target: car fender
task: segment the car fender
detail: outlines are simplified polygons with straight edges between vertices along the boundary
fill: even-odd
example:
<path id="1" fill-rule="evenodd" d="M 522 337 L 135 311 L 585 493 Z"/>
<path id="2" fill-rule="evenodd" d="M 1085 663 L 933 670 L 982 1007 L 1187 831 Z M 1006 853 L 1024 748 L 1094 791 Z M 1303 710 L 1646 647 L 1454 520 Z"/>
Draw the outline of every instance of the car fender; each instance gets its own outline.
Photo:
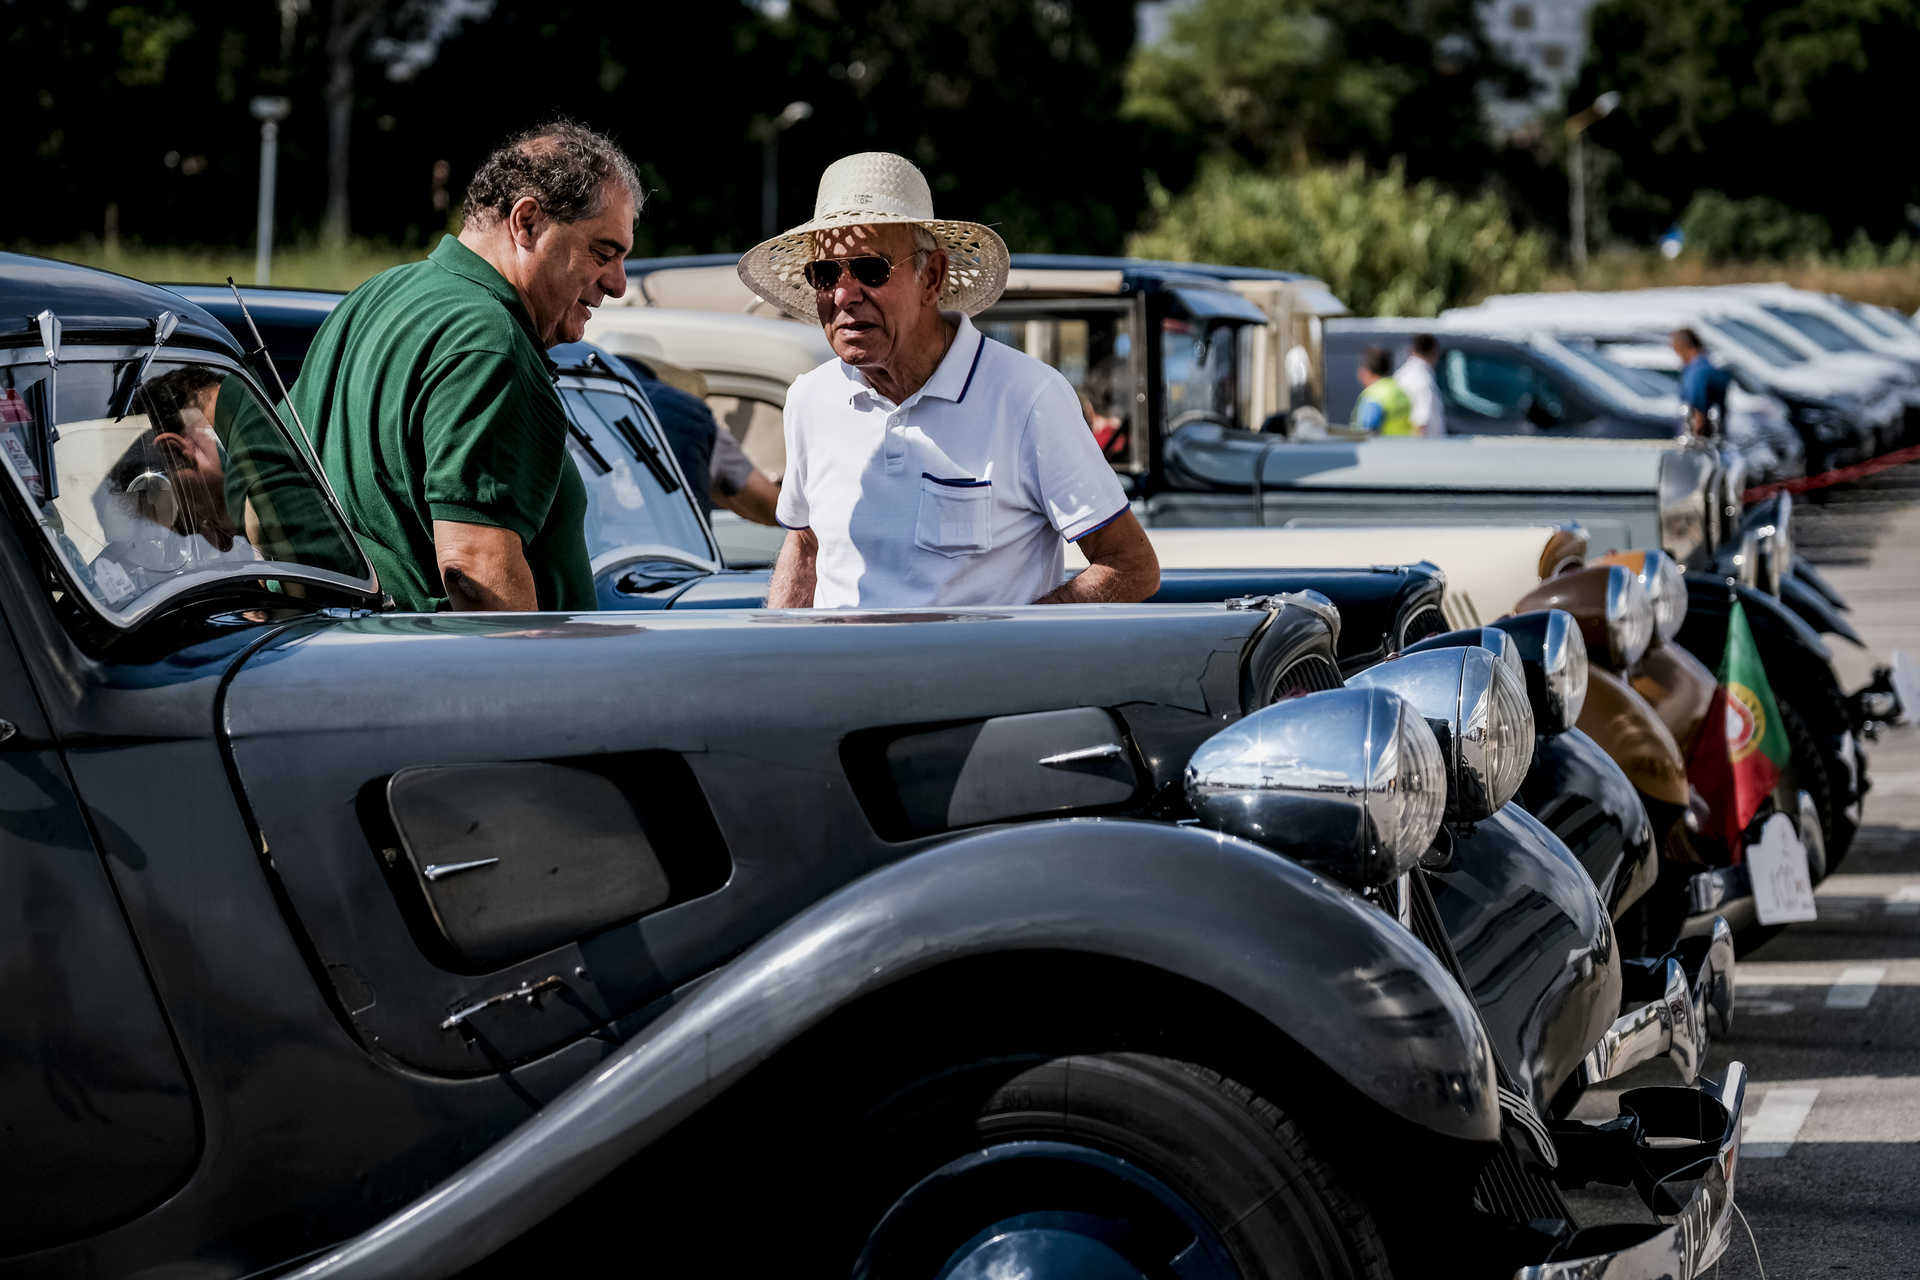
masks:
<path id="1" fill-rule="evenodd" d="M 295 1273 L 301 1278 L 449 1275 L 486 1257 L 727 1092 L 751 1070 L 836 1011 L 897 982 L 949 962 L 1018 951 L 1066 951 L 1142 963 L 1220 992 L 1266 1020 L 1384 1109 L 1448 1138 L 1493 1142 L 1501 1124 L 1490 1044 L 1472 1002 L 1437 957 L 1385 911 L 1259 846 L 1204 830 L 1139 822 L 1081 819 L 1002 828 L 968 836 L 875 871 L 818 902 L 757 943 L 459 1173 L 393 1215 Z"/>
<path id="2" fill-rule="evenodd" d="M 1799 618 L 1818 633 L 1836 635 L 1861 648 L 1867 648 L 1865 641 L 1837 607 L 1824 595 L 1797 577 L 1787 576 L 1782 579 L 1780 600 Z"/>

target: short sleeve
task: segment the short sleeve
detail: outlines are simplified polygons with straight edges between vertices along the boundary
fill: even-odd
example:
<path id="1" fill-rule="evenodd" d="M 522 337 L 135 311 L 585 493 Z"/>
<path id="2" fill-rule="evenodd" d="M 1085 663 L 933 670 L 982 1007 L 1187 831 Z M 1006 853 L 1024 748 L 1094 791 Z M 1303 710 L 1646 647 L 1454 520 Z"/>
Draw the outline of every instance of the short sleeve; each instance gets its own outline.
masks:
<path id="1" fill-rule="evenodd" d="M 731 496 L 743 488 L 753 475 L 755 468 L 729 429 L 723 424 L 717 424 L 710 464 L 710 482 L 724 494 Z"/>
<path id="2" fill-rule="evenodd" d="M 797 426 L 800 415 L 791 389 L 783 414 L 783 427 L 786 451 L 786 466 L 775 510 L 777 523 L 790 530 L 810 528 L 810 506 L 806 494 L 806 461 L 802 435 Z"/>
<path id="3" fill-rule="evenodd" d="M 1032 407 L 1025 428 L 1025 485 L 1054 528 L 1068 541 L 1076 541 L 1116 519 L 1129 505 L 1120 483 L 1086 423 L 1077 394 L 1063 376 L 1049 369 Z"/>
<path id="4" fill-rule="evenodd" d="M 433 518 L 509 529 L 529 543 L 543 526 L 558 487 L 565 454 L 566 422 L 556 394 L 509 354 L 470 350 L 437 364 L 421 388 L 420 410 L 424 451 L 424 495 Z"/>
<path id="5" fill-rule="evenodd" d="M 1356 415 L 1356 425 L 1364 430 L 1377 433 L 1380 429 L 1385 417 L 1384 408 L 1376 399 L 1361 402 Z"/>

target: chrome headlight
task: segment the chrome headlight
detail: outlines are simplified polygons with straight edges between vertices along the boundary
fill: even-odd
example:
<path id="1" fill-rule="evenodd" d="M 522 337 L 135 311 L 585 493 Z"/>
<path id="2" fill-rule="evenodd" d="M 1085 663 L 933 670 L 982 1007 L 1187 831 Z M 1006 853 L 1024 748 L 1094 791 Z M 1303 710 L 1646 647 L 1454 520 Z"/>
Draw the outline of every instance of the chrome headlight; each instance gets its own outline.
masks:
<path id="1" fill-rule="evenodd" d="M 1728 530 L 1739 529 L 1745 494 L 1749 479 L 1747 463 L 1737 455 L 1729 451 L 1722 454 L 1720 497 L 1722 508 L 1723 527 Z"/>
<path id="2" fill-rule="evenodd" d="M 1447 772 L 1433 731 L 1413 707 L 1386 690 L 1347 688 L 1316 693 L 1256 711 L 1211 737 L 1194 753 L 1186 772 L 1186 792 L 1194 810 L 1208 827 L 1250 839 L 1360 888 L 1388 884 L 1417 865 L 1436 835 L 1447 803 Z"/>
<path id="3" fill-rule="evenodd" d="M 1584 703 L 1588 680 L 1587 646 L 1574 617 L 1562 609 L 1550 609 L 1504 618 L 1483 627 L 1463 629 L 1434 636 L 1406 649 L 1409 654 L 1441 649 L 1477 646 L 1490 650 L 1520 678 L 1527 692 L 1537 734 L 1556 735 L 1574 726 Z"/>
<path id="4" fill-rule="evenodd" d="M 1621 566 L 1612 566 L 1608 576 L 1604 614 L 1612 667 L 1624 672 L 1638 663 L 1651 642 L 1655 623 L 1652 603 L 1647 591 L 1633 572 Z"/>
<path id="5" fill-rule="evenodd" d="M 1710 451 L 1691 447 L 1675 447 L 1663 451 L 1659 467 L 1658 494 L 1661 546 L 1683 564 L 1690 562 L 1718 539 L 1718 532 L 1709 525 L 1717 523 L 1718 497 L 1710 492 L 1716 459 Z"/>
<path id="6" fill-rule="evenodd" d="M 1511 663 L 1482 647 L 1435 649 L 1381 663 L 1352 677 L 1348 687 L 1368 687 L 1396 692 L 1426 717 L 1440 743 L 1449 774 L 1448 817 L 1458 821 L 1477 821 L 1490 816 L 1508 801 L 1523 783 L 1533 758 L 1535 728 L 1524 677 L 1517 658 Z"/>
<path id="7" fill-rule="evenodd" d="M 1688 596 L 1684 573 L 1676 562 L 1664 552 L 1651 550 L 1644 553 L 1638 579 L 1647 592 L 1653 608 L 1655 632 L 1663 643 L 1672 641 L 1685 620 L 1688 606 Z"/>
<path id="8" fill-rule="evenodd" d="M 1734 575 L 1741 585 L 1757 588 L 1760 583 L 1759 572 L 1761 533 L 1756 529 L 1749 529 L 1743 534 L 1734 561 Z"/>
<path id="9" fill-rule="evenodd" d="M 1783 582 L 1791 570 L 1794 552 L 1791 525 L 1792 507 L 1790 494 L 1782 492 L 1775 501 L 1773 519 L 1750 530 L 1757 536 L 1755 575 L 1757 585 L 1776 597 L 1780 595 Z"/>

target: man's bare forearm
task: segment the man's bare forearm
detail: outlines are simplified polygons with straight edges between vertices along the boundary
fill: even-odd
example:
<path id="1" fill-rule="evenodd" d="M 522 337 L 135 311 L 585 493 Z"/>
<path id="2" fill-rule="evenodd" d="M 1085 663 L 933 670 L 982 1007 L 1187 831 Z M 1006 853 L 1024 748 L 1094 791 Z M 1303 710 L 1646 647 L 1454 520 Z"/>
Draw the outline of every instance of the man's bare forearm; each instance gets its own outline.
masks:
<path id="1" fill-rule="evenodd" d="M 502 528 L 436 520 L 434 526 L 437 565 L 447 594 L 448 606 L 452 611 L 532 611 L 538 608 L 536 585 L 519 536 Z"/>
<path id="2" fill-rule="evenodd" d="M 817 539 L 810 529 L 790 531 L 778 557 L 769 585 L 768 606 L 774 608 L 807 608 L 813 605 L 816 580 Z"/>
<path id="3" fill-rule="evenodd" d="M 1143 571 L 1138 568 L 1128 569 L 1106 565 L 1091 565 L 1086 570 L 1034 602 L 1040 604 L 1137 602 L 1153 594 L 1158 587 L 1158 566 Z"/>

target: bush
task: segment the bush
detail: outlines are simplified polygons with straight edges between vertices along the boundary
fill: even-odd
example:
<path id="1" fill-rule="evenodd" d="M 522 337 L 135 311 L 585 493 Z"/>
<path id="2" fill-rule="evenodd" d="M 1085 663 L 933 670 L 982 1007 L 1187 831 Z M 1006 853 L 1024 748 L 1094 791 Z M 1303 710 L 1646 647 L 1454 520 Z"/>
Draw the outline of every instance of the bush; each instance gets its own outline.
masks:
<path id="1" fill-rule="evenodd" d="M 1827 252 L 1834 239 L 1827 221 L 1817 215 L 1797 211 L 1772 198 L 1762 197 L 1734 200 L 1716 191 L 1703 191 L 1694 196 L 1679 220 L 1687 252 L 1714 264 L 1738 261 L 1792 262 L 1817 257 Z"/>
<path id="2" fill-rule="evenodd" d="M 1205 169 L 1190 190 L 1178 196 L 1154 189 L 1148 226 L 1130 239 L 1129 252 L 1134 256 L 1295 270 L 1319 277 L 1357 314 L 1424 316 L 1495 293 L 1539 289 L 1548 271 L 1548 244 L 1538 233 L 1516 231 L 1501 202 L 1490 194 L 1466 201 L 1429 182 L 1409 183 L 1398 163 L 1384 173 L 1371 173 L 1357 162 L 1288 176 L 1236 171 L 1220 163 Z"/>

